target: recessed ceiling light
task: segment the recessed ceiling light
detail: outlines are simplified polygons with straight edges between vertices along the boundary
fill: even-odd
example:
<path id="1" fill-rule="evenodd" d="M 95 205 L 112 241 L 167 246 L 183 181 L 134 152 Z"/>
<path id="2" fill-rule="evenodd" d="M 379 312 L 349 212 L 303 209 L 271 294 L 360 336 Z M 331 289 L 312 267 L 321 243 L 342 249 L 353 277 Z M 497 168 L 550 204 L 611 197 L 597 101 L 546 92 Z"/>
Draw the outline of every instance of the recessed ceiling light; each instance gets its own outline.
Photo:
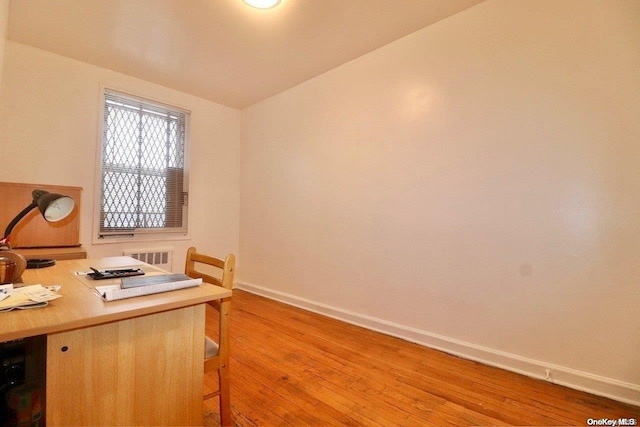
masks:
<path id="1" fill-rule="evenodd" d="M 279 4 L 281 0 L 244 0 L 245 3 L 253 7 L 261 9 L 268 9 L 274 7 Z"/>

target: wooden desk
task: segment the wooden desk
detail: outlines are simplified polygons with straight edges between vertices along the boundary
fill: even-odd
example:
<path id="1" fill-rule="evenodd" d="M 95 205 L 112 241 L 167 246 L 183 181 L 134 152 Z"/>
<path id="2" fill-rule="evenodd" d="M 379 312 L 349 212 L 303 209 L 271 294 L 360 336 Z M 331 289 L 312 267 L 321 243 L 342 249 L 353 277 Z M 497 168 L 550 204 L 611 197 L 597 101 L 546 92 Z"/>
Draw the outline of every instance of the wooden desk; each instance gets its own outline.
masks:
<path id="1" fill-rule="evenodd" d="M 137 264 L 136 260 L 126 257 L 58 261 L 55 266 L 41 269 L 27 270 L 22 277 L 25 284 L 60 285 L 62 297 L 42 308 L 0 313 L 0 342 L 22 338 L 41 343 L 46 357 L 46 423 L 50 425 L 201 425 L 203 413 L 203 374 L 205 307 L 207 301 L 231 297 L 231 291 L 208 284 L 182 290 L 111 302 L 103 302 L 88 286 L 73 275 L 74 271 L 87 271 L 89 266 L 100 268 Z"/>

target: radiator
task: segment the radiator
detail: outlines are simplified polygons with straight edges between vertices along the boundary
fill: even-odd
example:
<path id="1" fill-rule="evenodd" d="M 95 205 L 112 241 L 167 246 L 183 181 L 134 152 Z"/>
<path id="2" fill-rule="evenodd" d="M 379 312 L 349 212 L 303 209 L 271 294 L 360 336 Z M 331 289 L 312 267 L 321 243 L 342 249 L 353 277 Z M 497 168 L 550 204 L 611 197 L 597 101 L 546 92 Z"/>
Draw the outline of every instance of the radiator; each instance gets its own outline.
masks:
<path id="1" fill-rule="evenodd" d="M 161 249 L 156 248 L 152 249 L 133 249 L 124 251 L 123 255 L 132 257 L 133 258 L 147 263 L 168 271 L 172 271 L 172 267 L 173 249 Z"/>

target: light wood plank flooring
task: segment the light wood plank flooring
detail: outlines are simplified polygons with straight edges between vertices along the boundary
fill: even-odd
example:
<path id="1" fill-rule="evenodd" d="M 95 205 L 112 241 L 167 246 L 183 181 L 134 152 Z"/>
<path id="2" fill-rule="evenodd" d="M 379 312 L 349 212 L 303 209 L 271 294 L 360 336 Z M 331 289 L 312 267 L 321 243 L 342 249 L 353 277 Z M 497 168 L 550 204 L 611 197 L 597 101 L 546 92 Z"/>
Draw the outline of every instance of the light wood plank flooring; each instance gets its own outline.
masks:
<path id="1" fill-rule="evenodd" d="M 620 403 L 463 359 L 328 318 L 238 290 L 234 290 L 231 323 L 231 369 L 232 405 L 235 421 L 240 426 L 321 426 L 336 425 L 369 426 L 478 425 L 586 425 L 588 419 L 640 418 L 640 408 Z M 205 425 L 210 426 L 219 425 L 217 397 L 205 401 Z M 208 374 L 205 379 L 207 389 L 215 386 L 215 374 Z M 207 327 L 213 332 L 216 323 L 208 320 Z"/>

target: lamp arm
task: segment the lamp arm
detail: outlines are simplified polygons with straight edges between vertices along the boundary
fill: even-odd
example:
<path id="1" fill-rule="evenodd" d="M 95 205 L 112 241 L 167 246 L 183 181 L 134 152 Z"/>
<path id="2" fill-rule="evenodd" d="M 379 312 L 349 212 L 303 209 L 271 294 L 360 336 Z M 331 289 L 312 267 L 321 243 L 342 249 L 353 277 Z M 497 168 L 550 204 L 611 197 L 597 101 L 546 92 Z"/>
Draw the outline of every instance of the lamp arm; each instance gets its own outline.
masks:
<path id="1" fill-rule="evenodd" d="M 11 233 L 13 229 L 21 219 L 25 216 L 33 209 L 37 207 L 37 203 L 35 201 L 25 208 L 10 222 L 5 231 L 3 239 L 7 238 Z"/>

